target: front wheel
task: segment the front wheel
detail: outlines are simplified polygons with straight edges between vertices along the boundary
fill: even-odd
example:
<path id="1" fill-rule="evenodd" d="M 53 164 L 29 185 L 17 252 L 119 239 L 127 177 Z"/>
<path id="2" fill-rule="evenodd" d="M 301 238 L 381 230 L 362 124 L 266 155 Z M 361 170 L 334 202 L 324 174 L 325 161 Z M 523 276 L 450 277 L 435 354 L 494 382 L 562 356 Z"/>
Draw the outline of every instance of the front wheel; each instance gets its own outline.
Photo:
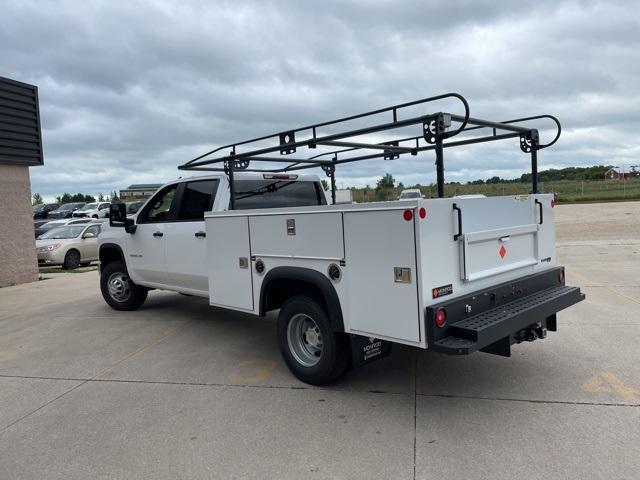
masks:
<path id="1" fill-rule="evenodd" d="M 105 300 L 113 309 L 126 311 L 135 310 L 143 304 L 147 297 L 148 289 L 137 285 L 129 278 L 127 270 L 122 262 L 116 261 L 108 264 L 101 270 L 100 286 L 102 295 Z"/>
<path id="2" fill-rule="evenodd" d="M 78 268 L 80 266 L 81 258 L 80 253 L 76 250 L 72 249 L 67 252 L 64 259 L 62 267 L 64 269 L 70 270 Z"/>
<path id="3" fill-rule="evenodd" d="M 280 312 L 277 323 L 277 334 L 281 352 L 288 367 L 297 378 L 309 384 L 320 385 L 331 383 L 344 373 L 349 364 L 350 356 L 350 346 L 346 334 L 333 332 L 325 309 L 315 300 L 306 296 L 296 296 L 285 302 Z"/>

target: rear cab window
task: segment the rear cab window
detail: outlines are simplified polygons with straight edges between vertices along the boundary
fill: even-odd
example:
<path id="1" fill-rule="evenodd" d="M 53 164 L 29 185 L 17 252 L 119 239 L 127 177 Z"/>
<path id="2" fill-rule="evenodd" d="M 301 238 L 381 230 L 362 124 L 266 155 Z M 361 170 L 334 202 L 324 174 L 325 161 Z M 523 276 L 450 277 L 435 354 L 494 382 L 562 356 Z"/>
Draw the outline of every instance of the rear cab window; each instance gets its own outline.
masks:
<path id="1" fill-rule="evenodd" d="M 234 184 L 235 190 L 235 210 L 293 207 L 326 205 L 326 198 L 318 182 L 312 181 L 288 180 L 257 179 L 255 180 L 235 180 Z"/>

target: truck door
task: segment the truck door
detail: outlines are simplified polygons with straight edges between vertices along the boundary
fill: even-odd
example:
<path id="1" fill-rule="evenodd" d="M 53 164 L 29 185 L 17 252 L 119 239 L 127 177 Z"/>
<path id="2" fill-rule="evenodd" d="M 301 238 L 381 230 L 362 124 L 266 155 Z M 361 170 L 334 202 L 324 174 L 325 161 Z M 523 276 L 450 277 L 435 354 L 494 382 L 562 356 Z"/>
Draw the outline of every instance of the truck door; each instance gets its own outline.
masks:
<path id="1" fill-rule="evenodd" d="M 137 218 L 137 225 L 136 232 L 127 236 L 127 264 L 129 268 L 129 274 L 134 282 L 143 284 L 166 285 L 167 281 L 165 258 L 165 242 L 166 224 L 174 216 L 178 185 L 174 184 L 166 187 L 154 195 Z"/>
<path id="2" fill-rule="evenodd" d="M 206 257 L 206 239 L 204 217 L 204 212 L 211 210 L 218 189 L 219 179 L 206 179 L 181 183 L 178 193 L 179 200 L 176 219 L 166 224 L 166 245 L 167 283 L 173 287 L 196 291 L 204 296 L 208 296 L 208 277 Z"/>

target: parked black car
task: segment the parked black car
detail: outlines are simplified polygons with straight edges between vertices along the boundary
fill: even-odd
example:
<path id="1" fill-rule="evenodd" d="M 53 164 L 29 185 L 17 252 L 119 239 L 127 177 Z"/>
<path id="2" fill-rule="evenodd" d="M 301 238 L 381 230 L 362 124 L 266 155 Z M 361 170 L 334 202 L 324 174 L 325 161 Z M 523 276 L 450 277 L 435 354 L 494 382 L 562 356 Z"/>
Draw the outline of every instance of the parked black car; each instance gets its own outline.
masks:
<path id="1" fill-rule="evenodd" d="M 57 209 L 48 213 L 48 218 L 54 219 L 58 219 L 71 218 L 74 211 L 75 211 L 87 204 L 83 202 L 78 202 L 76 203 L 67 203 L 62 205 Z"/>
<path id="2" fill-rule="evenodd" d="M 32 208 L 33 214 L 33 218 L 35 219 L 39 218 L 44 219 L 48 217 L 48 213 L 59 208 L 61 204 L 55 203 L 47 203 L 45 204 L 34 205 Z"/>
<path id="3" fill-rule="evenodd" d="M 143 206 L 145 202 L 144 200 L 140 201 L 134 201 L 126 202 L 126 211 L 127 215 L 132 215 L 136 213 Z"/>

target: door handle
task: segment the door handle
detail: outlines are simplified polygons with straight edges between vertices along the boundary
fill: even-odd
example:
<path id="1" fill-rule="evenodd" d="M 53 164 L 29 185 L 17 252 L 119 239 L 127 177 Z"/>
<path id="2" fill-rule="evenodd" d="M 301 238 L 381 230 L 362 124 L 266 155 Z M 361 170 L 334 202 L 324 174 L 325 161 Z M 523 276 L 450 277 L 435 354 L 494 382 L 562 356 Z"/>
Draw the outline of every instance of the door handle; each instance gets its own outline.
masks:
<path id="1" fill-rule="evenodd" d="M 453 203 L 453 210 L 457 211 L 457 223 L 458 233 L 453 235 L 453 240 L 457 242 L 458 238 L 462 236 L 462 210 L 458 207 L 456 203 Z"/>
<path id="2" fill-rule="evenodd" d="M 195 237 L 204 237 L 202 238 L 206 237 L 206 232 L 202 231 L 199 231 L 194 234 Z"/>
<path id="3" fill-rule="evenodd" d="M 542 225 L 543 223 L 543 206 L 541 202 L 537 199 L 535 199 L 535 204 L 537 204 L 539 208 L 540 221 L 539 224 Z"/>
<path id="4" fill-rule="evenodd" d="M 153 233 L 153 236 L 156 237 L 161 237 L 163 236 L 163 232 L 159 231 L 157 231 Z"/>

